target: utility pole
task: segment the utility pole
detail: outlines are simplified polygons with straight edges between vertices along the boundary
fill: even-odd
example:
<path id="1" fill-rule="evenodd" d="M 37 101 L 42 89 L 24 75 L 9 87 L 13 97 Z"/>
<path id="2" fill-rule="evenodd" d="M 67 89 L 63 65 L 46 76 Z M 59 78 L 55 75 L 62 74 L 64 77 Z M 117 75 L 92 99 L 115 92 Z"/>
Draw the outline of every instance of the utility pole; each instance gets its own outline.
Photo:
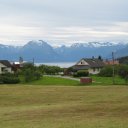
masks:
<path id="1" fill-rule="evenodd" d="M 113 86 L 115 83 L 115 65 L 114 61 L 115 63 L 114 52 L 112 52 L 112 56 L 113 66 L 113 72 L 112 76 L 113 82 Z"/>
<path id="2" fill-rule="evenodd" d="M 35 62 L 34 58 L 33 57 L 33 67 Z"/>

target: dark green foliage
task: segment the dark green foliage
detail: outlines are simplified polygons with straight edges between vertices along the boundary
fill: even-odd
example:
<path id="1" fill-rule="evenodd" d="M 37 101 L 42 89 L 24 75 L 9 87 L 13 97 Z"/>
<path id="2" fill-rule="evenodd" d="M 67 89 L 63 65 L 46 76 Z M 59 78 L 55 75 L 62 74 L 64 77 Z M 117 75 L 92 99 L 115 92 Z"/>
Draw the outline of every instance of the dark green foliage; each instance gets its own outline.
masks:
<path id="1" fill-rule="evenodd" d="M 102 61 L 103 60 L 101 56 L 98 56 L 98 59 Z"/>
<path id="2" fill-rule="evenodd" d="M 34 80 L 34 75 L 33 70 L 28 68 L 28 70 L 27 68 L 24 72 L 24 76 L 25 82 L 29 82 L 33 80 Z"/>
<path id="3" fill-rule="evenodd" d="M 22 73 L 24 77 L 25 82 L 30 82 L 36 80 L 37 80 L 41 77 L 41 73 L 38 68 L 33 65 L 34 64 L 28 63 L 24 65 L 22 71 L 24 73 Z"/>
<path id="4" fill-rule="evenodd" d="M 34 74 L 36 80 L 39 80 L 41 77 L 41 73 L 38 71 L 37 70 Z"/>
<path id="5" fill-rule="evenodd" d="M 120 64 L 128 64 L 128 56 L 124 57 L 122 57 L 118 59 Z"/>
<path id="6" fill-rule="evenodd" d="M 20 82 L 19 78 L 17 77 L 8 77 L 4 76 L 3 79 L 3 83 L 6 84 L 16 84 Z"/>
<path id="7" fill-rule="evenodd" d="M 89 76 L 89 72 L 86 70 L 78 70 L 80 71 L 76 71 L 78 72 L 74 74 L 74 77 L 85 77 Z"/>
<path id="8" fill-rule="evenodd" d="M 26 70 L 27 69 L 35 70 L 37 68 L 31 63 L 25 63 L 23 66 L 22 71 Z"/>
<path id="9" fill-rule="evenodd" d="M 0 76 L 0 83 L 7 84 L 16 84 L 20 82 L 19 78 L 15 75 L 14 74 L 6 73 L 1 75 Z"/>
<path id="10" fill-rule="evenodd" d="M 128 83 L 128 65 L 116 65 L 118 66 L 114 65 L 114 75 L 117 75 L 124 79 L 125 79 L 126 83 Z M 99 76 L 104 77 L 112 77 L 113 75 L 113 66 L 107 66 L 105 67 L 100 71 Z"/>
<path id="11" fill-rule="evenodd" d="M 46 73 L 44 74 L 53 75 L 58 74 L 60 74 L 58 73 L 63 71 L 63 69 L 57 66 L 52 66 L 42 65 L 38 67 L 40 70 L 40 71 Z"/>
<path id="12" fill-rule="evenodd" d="M 99 74 L 99 76 L 106 77 L 112 77 L 113 73 L 113 67 L 111 66 L 107 66 L 102 69 L 101 70 Z"/>
<path id="13" fill-rule="evenodd" d="M 77 73 L 74 73 L 78 71 L 72 68 L 74 67 L 70 67 L 64 70 L 64 75 L 70 75 L 74 74 L 74 78 L 75 76 L 75 74 Z M 77 77 L 77 76 L 76 75 L 76 77 Z"/>
<path id="14" fill-rule="evenodd" d="M 120 65 L 118 69 L 118 75 L 125 79 L 126 83 L 128 83 L 128 65 Z"/>
<path id="15" fill-rule="evenodd" d="M 66 70 L 69 72 L 76 72 L 78 70 L 73 69 L 73 67 L 70 67 Z"/>

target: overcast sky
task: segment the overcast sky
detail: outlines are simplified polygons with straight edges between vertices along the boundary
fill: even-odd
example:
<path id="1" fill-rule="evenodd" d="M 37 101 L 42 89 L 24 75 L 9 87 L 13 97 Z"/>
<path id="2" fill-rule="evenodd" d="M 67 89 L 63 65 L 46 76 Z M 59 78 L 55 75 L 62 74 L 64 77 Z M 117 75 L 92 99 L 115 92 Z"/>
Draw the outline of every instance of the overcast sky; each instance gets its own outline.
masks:
<path id="1" fill-rule="evenodd" d="M 67 44 L 75 42 L 101 41 L 128 41 L 128 0 L 0 0 L 0 43 L 5 44 L 22 45 L 26 43 L 31 40 L 44 40 L 49 42 L 53 45 Z"/>

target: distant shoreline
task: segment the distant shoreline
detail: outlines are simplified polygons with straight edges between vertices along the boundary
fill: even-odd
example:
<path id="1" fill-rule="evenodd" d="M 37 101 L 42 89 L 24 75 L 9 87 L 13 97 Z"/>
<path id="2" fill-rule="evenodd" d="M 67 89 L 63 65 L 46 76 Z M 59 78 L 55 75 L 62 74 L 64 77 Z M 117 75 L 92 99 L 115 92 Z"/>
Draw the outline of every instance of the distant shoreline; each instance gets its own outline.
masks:
<path id="1" fill-rule="evenodd" d="M 43 62 L 41 63 L 35 63 L 36 66 L 43 65 L 41 64 L 52 66 L 58 66 L 62 68 L 67 68 L 74 65 L 76 62 Z"/>

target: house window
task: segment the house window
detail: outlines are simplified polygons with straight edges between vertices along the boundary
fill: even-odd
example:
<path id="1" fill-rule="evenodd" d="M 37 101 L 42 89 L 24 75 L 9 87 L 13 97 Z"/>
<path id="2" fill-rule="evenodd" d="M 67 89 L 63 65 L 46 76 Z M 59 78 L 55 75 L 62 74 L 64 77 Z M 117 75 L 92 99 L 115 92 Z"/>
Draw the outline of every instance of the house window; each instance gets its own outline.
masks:
<path id="1" fill-rule="evenodd" d="M 83 62 L 80 63 L 83 64 Z"/>
<path id="2" fill-rule="evenodd" d="M 5 68 L 7 67 L 3 67 L 2 66 L 1 71 L 5 73 L 6 72 L 7 72 L 9 71 Z"/>
<path id="3" fill-rule="evenodd" d="M 5 67 L 2 67 L 1 69 L 2 73 L 5 69 Z"/>
<path id="4" fill-rule="evenodd" d="M 100 68 L 97 68 L 97 71 L 100 71 Z"/>

